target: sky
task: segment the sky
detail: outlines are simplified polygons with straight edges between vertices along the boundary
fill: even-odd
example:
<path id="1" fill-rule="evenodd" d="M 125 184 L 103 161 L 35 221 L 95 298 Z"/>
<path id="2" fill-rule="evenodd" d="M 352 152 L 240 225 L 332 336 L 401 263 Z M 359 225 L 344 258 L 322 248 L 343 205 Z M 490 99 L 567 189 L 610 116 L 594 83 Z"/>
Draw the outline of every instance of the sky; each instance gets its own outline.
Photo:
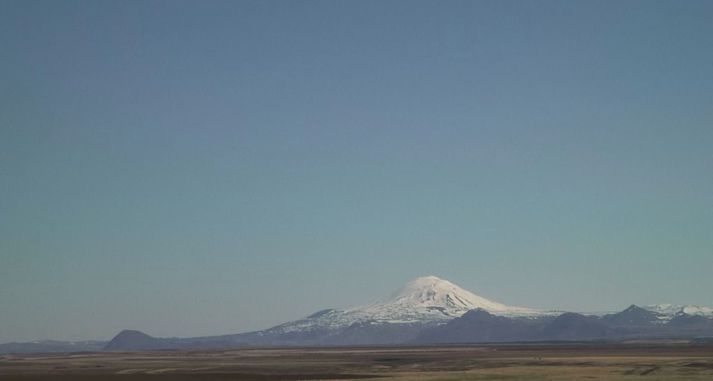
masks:
<path id="1" fill-rule="evenodd" d="M 705 1 L 30 1 L 0 0 L 0 341 L 107 339 L 126 327 L 158 336 L 189 336 L 235 333 L 265 328 L 324 309 L 361 305 L 386 295 L 412 278 L 435 274 L 486 298 L 508 304 L 579 311 L 621 310 L 631 304 L 674 303 L 713 306 L 713 40 L 713 2 Z"/>

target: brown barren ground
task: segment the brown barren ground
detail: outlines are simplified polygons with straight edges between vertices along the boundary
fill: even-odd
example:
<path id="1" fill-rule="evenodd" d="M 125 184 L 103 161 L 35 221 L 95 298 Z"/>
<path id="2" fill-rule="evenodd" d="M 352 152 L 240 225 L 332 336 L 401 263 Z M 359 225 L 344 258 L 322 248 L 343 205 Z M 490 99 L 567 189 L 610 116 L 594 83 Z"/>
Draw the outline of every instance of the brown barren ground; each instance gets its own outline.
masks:
<path id="1" fill-rule="evenodd" d="M 112 352 L 39 355 L 0 355 L 0 379 L 32 381 L 77 380 L 166 381 L 171 380 L 225 381 L 232 380 L 346 380 L 369 379 L 397 380 L 607 380 L 713 380 L 713 346 L 709 345 L 639 343 L 635 344 L 556 344 L 420 347 L 250 349 L 215 351 Z"/>

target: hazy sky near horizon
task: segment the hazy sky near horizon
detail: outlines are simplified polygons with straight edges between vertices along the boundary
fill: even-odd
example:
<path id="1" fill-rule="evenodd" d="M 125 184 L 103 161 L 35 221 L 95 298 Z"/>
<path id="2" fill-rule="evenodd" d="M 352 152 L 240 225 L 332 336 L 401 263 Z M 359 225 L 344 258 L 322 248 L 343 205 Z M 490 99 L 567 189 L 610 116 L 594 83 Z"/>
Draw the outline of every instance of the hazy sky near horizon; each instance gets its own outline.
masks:
<path id="1" fill-rule="evenodd" d="M 412 278 L 433 273 L 485 297 L 512 305 L 585 311 L 622 309 L 632 303 L 713 303 L 713 1 L 474 1 L 242 1 L 0 1 L 0 13 L 0 342 L 41 339 L 107 339 L 126 327 L 161 337 L 233 333 L 264 328 L 325 308 L 358 305 L 382 296 Z"/>

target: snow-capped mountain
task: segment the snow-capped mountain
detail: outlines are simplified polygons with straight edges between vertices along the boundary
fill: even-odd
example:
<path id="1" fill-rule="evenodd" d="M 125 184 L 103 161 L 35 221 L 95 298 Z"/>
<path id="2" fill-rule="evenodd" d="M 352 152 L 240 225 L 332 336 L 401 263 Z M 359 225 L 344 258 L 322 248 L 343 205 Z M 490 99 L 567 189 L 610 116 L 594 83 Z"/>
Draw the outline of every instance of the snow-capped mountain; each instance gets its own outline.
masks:
<path id="1" fill-rule="evenodd" d="M 388 297 L 367 305 L 341 310 L 330 309 L 321 311 L 300 320 L 283 324 L 272 329 L 283 333 L 316 329 L 333 329 L 349 326 L 356 323 L 381 324 L 426 324 L 441 323 L 460 316 L 470 310 L 481 309 L 495 315 L 513 317 L 534 317 L 549 314 L 543 311 L 522 307 L 509 306 L 486 299 L 462 288 L 453 283 L 434 276 L 424 276 L 413 280 L 394 292 Z"/>

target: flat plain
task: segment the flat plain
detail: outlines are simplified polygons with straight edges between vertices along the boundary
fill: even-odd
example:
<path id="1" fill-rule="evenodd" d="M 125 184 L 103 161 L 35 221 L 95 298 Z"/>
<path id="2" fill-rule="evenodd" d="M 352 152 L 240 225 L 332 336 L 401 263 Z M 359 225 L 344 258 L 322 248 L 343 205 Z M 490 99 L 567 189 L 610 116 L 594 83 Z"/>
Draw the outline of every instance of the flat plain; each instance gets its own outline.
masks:
<path id="1" fill-rule="evenodd" d="M 181 381 L 188 380 L 211 381 L 246 380 L 440 380 L 444 381 L 469 380 L 615 380 L 713 380 L 713 345 L 696 345 L 684 343 L 630 343 L 626 344 L 530 344 L 421 347 L 290 348 L 182 351 L 104 352 L 35 355 L 0 355 L 0 379 L 31 381 L 70 380 Z"/>

